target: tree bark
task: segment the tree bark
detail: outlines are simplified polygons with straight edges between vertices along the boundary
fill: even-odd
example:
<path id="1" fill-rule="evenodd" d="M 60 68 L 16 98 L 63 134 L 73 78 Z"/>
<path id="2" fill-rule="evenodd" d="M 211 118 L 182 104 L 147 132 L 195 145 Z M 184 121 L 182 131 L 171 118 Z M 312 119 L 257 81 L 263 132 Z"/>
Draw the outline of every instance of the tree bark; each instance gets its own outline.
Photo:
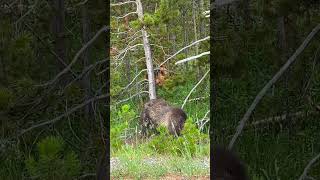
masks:
<path id="1" fill-rule="evenodd" d="M 148 38 L 148 34 L 146 30 L 145 31 L 146 27 L 144 25 L 141 30 L 142 32 L 144 48 L 145 53 L 147 70 L 149 85 L 149 98 L 152 99 L 156 99 L 156 92 L 155 85 L 154 72 L 152 59 L 152 55 L 150 46 Z M 143 14 L 143 10 L 142 5 L 140 0 L 136 0 L 138 17 L 142 23 L 144 15 Z"/>

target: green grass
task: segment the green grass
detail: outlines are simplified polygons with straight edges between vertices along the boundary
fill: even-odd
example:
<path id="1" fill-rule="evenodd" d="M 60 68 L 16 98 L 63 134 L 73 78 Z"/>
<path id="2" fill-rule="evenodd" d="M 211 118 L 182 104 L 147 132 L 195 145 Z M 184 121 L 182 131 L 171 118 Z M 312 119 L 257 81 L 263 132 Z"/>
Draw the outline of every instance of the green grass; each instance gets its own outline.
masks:
<path id="1" fill-rule="evenodd" d="M 196 130 L 196 128 L 190 121 L 186 123 L 183 133 L 179 138 L 175 138 L 166 134 L 168 132 L 163 130 L 165 129 L 160 128 L 160 134 L 147 139 L 139 140 L 134 146 L 125 144 L 115 150 L 111 149 L 112 157 L 116 157 L 119 161 L 120 165 L 112 171 L 112 176 L 117 179 L 125 177 L 131 177 L 138 178 L 144 177 L 157 178 L 169 174 L 180 175 L 185 177 L 209 175 L 209 158 L 210 154 L 208 137 Z M 206 160 L 207 160 L 207 165 L 202 161 Z"/>
<path id="2" fill-rule="evenodd" d="M 318 118 L 314 117 L 307 117 L 303 119 L 298 119 L 289 123 L 297 122 L 293 126 L 289 127 L 283 123 L 280 127 L 279 124 L 267 126 L 263 129 L 249 129 L 244 131 L 239 139 L 235 147 L 241 158 L 248 167 L 249 175 L 252 179 L 263 180 L 277 180 L 298 179 L 307 165 L 309 161 L 319 153 L 320 153 L 320 135 L 319 131 L 320 125 Z M 320 178 L 320 164 L 318 160 L 310 169 L 308 175 L 318 179 Z M 231 136 L 223 135 L 226 137 L 223 141 L 228 142 Z"/>
<path id="3" fill-rule="evenodd" d="M 119 159 L 120 167 L 112 171 L 111 176 L 117 179 L 125 177 L 132 177 L 138 179 L 144 177 L 154 178 L 155 179 L 165 175 L 170 174 L 180 175 L 185 177 L 210 175 L 209 166 L 203 166 L 202 160 L 210 156 L 195 157 L 191 158 L 186 156 L 164 155 L 158 154 L 151 150 L 147 148 L 143 145 L 136 148 L 130 147 L 124 148 L 116 153 L 115 156 Z M 149 159 L 155 160 L 156 158 L 156 162 Z"/>

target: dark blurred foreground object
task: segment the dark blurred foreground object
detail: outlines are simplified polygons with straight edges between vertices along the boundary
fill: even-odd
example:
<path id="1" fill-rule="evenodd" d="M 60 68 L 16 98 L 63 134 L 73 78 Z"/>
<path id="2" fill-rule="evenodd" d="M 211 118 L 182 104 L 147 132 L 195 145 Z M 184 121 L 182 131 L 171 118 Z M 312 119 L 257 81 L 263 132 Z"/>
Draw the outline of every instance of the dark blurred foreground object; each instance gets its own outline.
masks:
<path id="1" fill-rule="evenodd" d="M 147 135 L 147 131 L 151 130 L 155 131 L 157 127 L 161 125 L 165 126 L 168 130 L 170 134 L 178 136 L 183 128 L 185 122 L 187 118 L 186 114 L 182 109 L 170 106 L 167 102 L 162 99 L 153 99 L 146 103 L 142 112 L 141 111 L 140 120 L 140 124 L 142 128 L 142 135 Z"/>
<path id="2" fill-rule="evenodd" d="M 104 154 L 102 154 L 99 162 L 97 168 L 96 176 L 97 178 L 95 179 L 100 180 L 105 180 L 109 179 L 109 176 L 107 174 L 107 160 L 109 160 L 109 158 L 107 158 L 107 155 L 105 149 L 103 153 Z"/>
<path id="3" fill-rule="evenodd" d="M 213 153 L 213 179 L 218 180 L 249 180 L 247 173 L 246 167 L 245 166 L 236 155 L 236 154 L 231 151 L 219 146 L 218 146 L 214 148 Z"/>

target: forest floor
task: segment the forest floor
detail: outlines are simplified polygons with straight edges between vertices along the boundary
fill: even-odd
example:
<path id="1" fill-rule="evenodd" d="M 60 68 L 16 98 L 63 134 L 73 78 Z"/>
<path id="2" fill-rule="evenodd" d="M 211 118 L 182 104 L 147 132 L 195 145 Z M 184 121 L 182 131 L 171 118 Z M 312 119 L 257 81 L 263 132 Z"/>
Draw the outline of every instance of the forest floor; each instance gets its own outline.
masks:
<path id="1" fill-rule="evenodd" d="M 189 180 L 198 179 L 203 180 L 210 179 L 210 162 L 209 157 L 195 158 L 191 158 L 160 156 L 155 157 L 145 157 L 137 159 L 132 159 L 113 157 L 110 159 L 111 173 L 111 179 L 150 179 L 173 180 L 182 180 L 191 179 Z"/>

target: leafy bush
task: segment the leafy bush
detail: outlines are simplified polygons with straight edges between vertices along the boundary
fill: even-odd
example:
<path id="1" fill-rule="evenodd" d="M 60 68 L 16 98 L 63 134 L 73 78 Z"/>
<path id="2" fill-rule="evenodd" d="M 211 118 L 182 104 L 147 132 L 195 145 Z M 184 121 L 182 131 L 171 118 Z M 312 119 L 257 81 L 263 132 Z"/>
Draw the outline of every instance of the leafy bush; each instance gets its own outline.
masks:
<path id="1" fill-rule="evenodd" d="M 204 154 L 208 155 L 209 153 L 209 136 L 206 134 L 201 133 L 199 129 L 196 127 L 192 121 L 192 118 L 188 118 L 182 131 L 182 135 L 177 138 L 169 134 L 168 130 L 165 127 L 161 126 L 158 128 L 159 134 L 159 136 L 154 137 L 149 143 L 148 145 L 156 151 L 161 154 L 162 153 L 171 153 L 179 155 L 194 156 L 200 154 Z"/>
<path id="2" fill-rule="evenodd" d="M 128 121 L 132 119 L 136 115 L 135 111 L 131 108 L 129 104 L 126 104 L 121 107 L 121 110 L 118 111 L 118 116 L 119 118 L 127 123 L 128 123 Z"/>
<path id="3" fill-rule="evenodd" d="M 137 30 L 141 29 L 143 25 L 140 21 L 139 19 L 132 21 L 128 24 L 130 24 L 130 28 L 131 27 L 136 30 Z"/>
<path id="4" fill-rule="evenodd" d="M 145 13 L 144 15 L 144 19 L 143 22 L 144 20 L 144 25 L 149 26 L 151 26 L 155 24 L 155 21 L 152 15 L 148 13 Z"/>
<path id="5" fill-rule="evenodd" d="M 34 157 L 29 157 L 25 162 L 28 173 L 33 177 L 37 179 L 71 179 L 79 175 L 80 169 L 80 163 L 75 152 L 71 151 L 64 152 L 64 142 L 61 138 L 57 137 L 50 136 L 40 141 L 37 145 L 38 152 L 38 156 Z"/>
<path id="6" fill-rule="evenodd" d="M 122 139 L 121 138 L 122 133 L 125 132 L 129 125 L 135 117 L 136 113 L 130 106 L 129 104 L 126 104 L 121 107 L 121 108 L 117 113 L 117 119 L 120 121 L 111 121 L 115 123 L 112 123 L 110 132 L 111 144 L 112 151 L 115 151 L 121 148 L 121 147 L 124 143 Z M 115 120 L 114 116 L 112 119 Z"/>

